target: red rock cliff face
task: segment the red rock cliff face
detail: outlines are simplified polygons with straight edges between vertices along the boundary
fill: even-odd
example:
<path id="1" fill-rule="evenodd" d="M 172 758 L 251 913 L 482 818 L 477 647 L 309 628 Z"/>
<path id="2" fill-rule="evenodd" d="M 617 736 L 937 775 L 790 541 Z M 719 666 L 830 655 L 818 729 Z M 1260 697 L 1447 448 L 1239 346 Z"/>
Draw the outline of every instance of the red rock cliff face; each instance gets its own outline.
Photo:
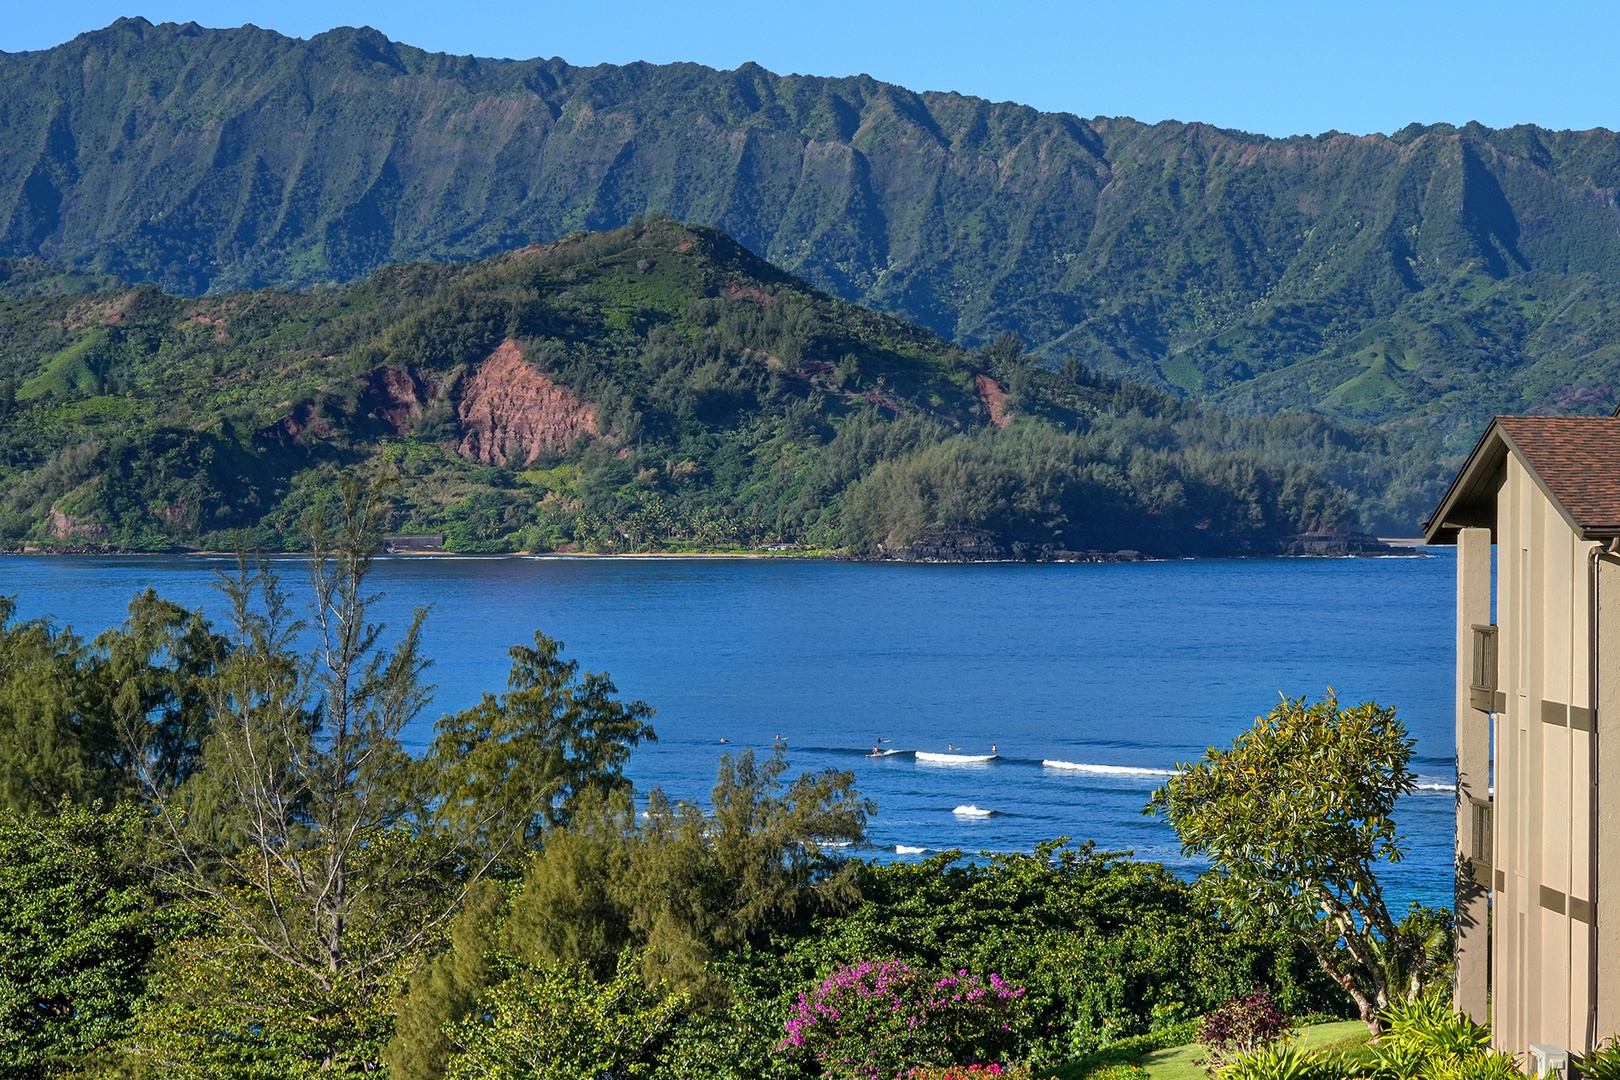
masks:
<path id="1" fill-rule="evenodd" d="M 466 376 L 460 384 L 457 415 L 463 435 L 456 449 L 461 455 L 484 464 L 529 465 L 546 452 L 563 452 L 578 440 L 599 434 L 594 408 L 530 367 L 524 360 L 517 343 L 508 339 Z"/>
<path id="2" fill-rule="evenodd" d="M 421 414 L 426 404 L 439 395 L 441 388 L 438 381 L 408 368 L 384 367 L 372 372 L 368 378 L 364 403 L 378 419 L 397 435 L 407 433 Z"/>

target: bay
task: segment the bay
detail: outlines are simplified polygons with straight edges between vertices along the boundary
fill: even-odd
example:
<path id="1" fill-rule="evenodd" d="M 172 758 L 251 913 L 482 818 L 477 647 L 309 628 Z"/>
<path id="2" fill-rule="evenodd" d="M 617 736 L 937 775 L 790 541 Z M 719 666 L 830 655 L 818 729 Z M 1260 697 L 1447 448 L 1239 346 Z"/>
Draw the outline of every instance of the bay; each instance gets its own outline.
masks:
<path id="1" fill-rule="evenodd" d="M 430 739 L 433 719 L 505 687 L 508 647 L 544 630 L 587 670 L 609 672 L 623 695 L 652 703 L 659 740 L 634 754 L 630 773 L 642 791 L 656 785 L 675 798 L 707 798 L 720 756 L 749 746 L 763 755 L 780 736 L 795 771 L 830 767 L 853 770 L 859 790 L 879 803 L 869 833 L 878 858 L 918 858 L 939 850 L 1013 851 L 1065 834 L 1191 871 L 1167 825 L 1140 813 L 1146 797 L 1171 769 L 1236 736 L 1283 694 L 1318 696 L 1331 684 L 1345 703 L 1371 699 L 1397 707 L 1415 739 L 1423 790 L 1404 801 L 1398 814 L 1411 854 L 1385 874 L 1394 898 L 1450 906 L 1453 815 L 1452 638 L 1454 562 L 1449 548 L 1419 558 L 1210 560 L 1091 565 L 888 565 L 778 559 L 518 558 L 379 558 L 373 581 L 385 593 L 378 616 L 399 629 L 415 605 L 431 606 L 424 643 L 436 689 L 432 707 L 408 734 L 415 748 Z M 21 618 L 45 616 L 90 636 L 120 621 L 131 595 L 147 585 L 181 604 L 223 614 L 213 575 L 232 561 L 203 557 L 0 557 L 0 595 L 16 594 Z M 1000 757 L 982 765 L 923 760 L 914 754 L 987 755 Z M 287 586 L 302 586 L 303 563 L 278 559 Z M 870 758 L 874 746 L 903 752 Z"/>

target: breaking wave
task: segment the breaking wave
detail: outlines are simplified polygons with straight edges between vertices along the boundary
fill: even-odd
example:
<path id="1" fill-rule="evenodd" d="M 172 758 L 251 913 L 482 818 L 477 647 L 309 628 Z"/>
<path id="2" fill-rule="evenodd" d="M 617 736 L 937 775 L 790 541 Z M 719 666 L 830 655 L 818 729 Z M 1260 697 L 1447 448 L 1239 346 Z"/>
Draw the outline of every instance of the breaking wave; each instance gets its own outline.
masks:
<path id="1" fill-rule="evenodd" d="M 1041 763 L 1043 767 L 1055 770 L 1105 776 L 1146 777 L 1167 777 L 1175 775 L 1175 771 L 1168 769 L 1072 762 L 1052 759 L 1043 759 Z"/>

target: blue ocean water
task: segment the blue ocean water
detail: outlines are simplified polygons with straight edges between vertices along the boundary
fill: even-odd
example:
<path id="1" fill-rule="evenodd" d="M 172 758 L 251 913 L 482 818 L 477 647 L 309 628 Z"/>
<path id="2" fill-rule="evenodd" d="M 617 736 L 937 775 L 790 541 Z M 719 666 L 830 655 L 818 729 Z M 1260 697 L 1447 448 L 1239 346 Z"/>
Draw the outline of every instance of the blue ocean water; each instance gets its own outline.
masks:
<path id="1" fill-rule="evenodd" d="M 1167 825 L 1140 812 L 1150 792 L 1174 766 L 1230 741 L 1283 693 L 1318 695 L 1331 684 L 1348 703 L 1370 698 L 1397 707 L 1415 739 L 1424 790 L 1404 801 L 1398 816 L 1411 853 L 1386 875 L 1393 895 L 1449 907 L 1453 818 L 1452 680 L 1453 559 L 1443 548 L 1421 558 L 1205 560 L 1099 565 L 905 566 L 790 560 L 591 558 L 399 558 L 378 560 L 379 615 L 397 629 L 415 604 L 432 606 L 424 642 L 436 690 L 432 706 L 409 735 L 416 746 L 430 739 L 433 719 L 505 687 L 509 648 L 540 629 L 561 640 L 586 670 L 609 672 L 623 695 L 653 704 L 659 740 L 636 751 L 629 771 L 640 789 L 660 786 L 674 798 L 706 798 L 721 755 L 749 745 L 765 753 L 780 735 L 795 769 L 852 769 L 860 791 L 879 804 L 869 832 L 878 857 L 912 858 L 945 848 L 1010 852 L 1064 834 L 1189 870 Z M 177 602 L 223 613 L 212 575 L 231 561 L 196 557 L 56 557 L 0 556 L 0 595 L 16 594 L 21 617 L 48 616 L 89 636 L 120 621 L 130 596 L 148 584 Z M 989 763 L 930 762 L 914 754 L 985 755 L 1000 755 Z M 280 562 L 288 586 L 302 586 L 303 563 Z M 874 745 L 902 753 L 870 758 Z"/>

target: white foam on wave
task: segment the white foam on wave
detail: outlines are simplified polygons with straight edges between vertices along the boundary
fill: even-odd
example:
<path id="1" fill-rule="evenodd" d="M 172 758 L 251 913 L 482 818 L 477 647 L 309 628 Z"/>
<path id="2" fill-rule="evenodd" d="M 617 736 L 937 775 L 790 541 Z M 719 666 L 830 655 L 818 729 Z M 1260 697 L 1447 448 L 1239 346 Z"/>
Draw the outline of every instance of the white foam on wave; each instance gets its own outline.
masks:
<path id="1" fill-rule="evenodd" d="M 967 804 L 953 808 L 952 813 L 959 816 L 977 818 L 986 818 L 994 815 L 996 811 L 989 809 L 980 808 L 975 805 Z"/>
<path id="2" fill-rule="evenodd" d="M 1175 775 L 1175 771 L 1166 769 L 1071 762 L 1045 758 L 1042 762 L 1043 767 L 1056 770 L 1108 776 L 1153 777 L 1167 777 Z"/>
<path id="3" fill-rule="evenodd" d="M 927 853 L 927 847 L 897 844 L 895 848 L 896 854 L 903 855 L 915 855 Z"/>
<path id="4" fill-rule="evenodd" d="M 1000 756 L 996 754 L 972 755 L 915 751 L 916 761 L 939 764 L 984 764 L 995 760 Z"/>
<path id="5" fill-rule="evenodd" d="M 911 751 L 900 749 L 886 749 L 872 748 L 874 749 L 865 756 L 872 757 L 886 757 L 910 753 Z"/>
<path id="6" fill-rule="evenodd" d="M 1053 770 L 1103 776 L 1154 778 L 1175 776 L 1175 770 L 1167 769 L 1074 762 L 1052 759 L 1043 759 L 1042 766 Z M 1419 775 L 1416 779 L 1415 790 L 1422 792 L 1455 792 L 1456 787 L 1454 783 L 1443 778 Z"/>

